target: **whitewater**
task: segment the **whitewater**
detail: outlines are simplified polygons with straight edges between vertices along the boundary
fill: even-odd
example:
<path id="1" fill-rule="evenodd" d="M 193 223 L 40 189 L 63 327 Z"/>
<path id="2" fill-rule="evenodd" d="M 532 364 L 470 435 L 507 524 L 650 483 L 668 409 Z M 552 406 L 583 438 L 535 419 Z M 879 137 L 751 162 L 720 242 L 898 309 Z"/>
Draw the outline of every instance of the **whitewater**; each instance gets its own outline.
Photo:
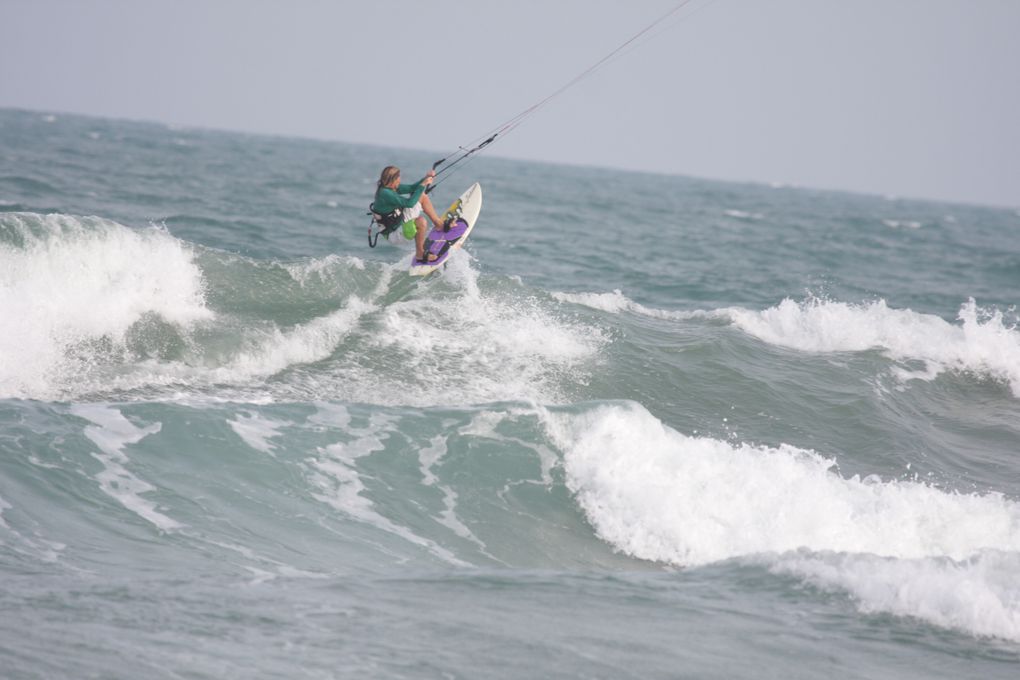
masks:
<path id="1" fill-rule="evenodd" d="M 365 213 L 380 168 L 395 163 L 410 177 L 434 161 L 430 153 L 0 109 L 0 674 L 4 677 L 725 677 L 844 678 L 1015 677 L 1020 665 L 1020 302 L 1020 211 L 482 158 L 473 160 L 438 189 L 440 204 L 477 180 L 487 201 L 468 246 L 442 271 L 424 279 L 408 277 L 409 242 L 367 247 Z"/>

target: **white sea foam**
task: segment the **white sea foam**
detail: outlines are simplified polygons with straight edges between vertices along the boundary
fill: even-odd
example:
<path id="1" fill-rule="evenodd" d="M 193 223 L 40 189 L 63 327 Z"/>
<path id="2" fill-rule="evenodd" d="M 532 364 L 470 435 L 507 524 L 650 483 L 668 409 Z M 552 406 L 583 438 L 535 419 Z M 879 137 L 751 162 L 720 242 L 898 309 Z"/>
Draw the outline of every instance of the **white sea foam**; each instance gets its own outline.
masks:
<path id="1" fill-rule="evenodd" d="M 550 435 L 563 451 L 567 483 L 598 535 L 618 550 L 639 558 L 692 567 L 734 558 L 751 559 L 854 594 L 862 608 L 920 617 L 935 624 L 959 626 L 975 634 L 992 634 L 1020 640 L 1020 599 L 1014 570 L 1020 548 L 1020 504 L 997 493 L 971 494 L 950 493 L 918 482 L 840 477 L 833 461 L 812 452 L 789 446 L 767 447 L 686 436 L 665 426 L 638 404 L 604 406 L 582 415 L 550 415 L 547 419 Z M 946 583 L 963 583 L 968 575 L 978 579 L 973 591 L 983 594 L 982 611 L 1002 611 L 988 630 L 965 597 L 949 598 L 941 590 Z M 920 583 L 915 590 L 903 592 L 908 583 Z"/>
<path id="2" fill-rule="evenodd" d="M 332 254 L 300 263 L 290 263 L 283 265 L 294 280 L 304 285 L 314 277 L 322 277 L 343 268 L 353 268 L 359 270 L 365 270 L 365 262 L 360 258 L 353 256 L 340 256 Z"/>
<path id="3" fill-rule="evenodd" d="M 267 329 L 248 331 L 245 348 L 222 360 L 221 365 L 203 369 L 200 373 L 189 367 L 177 365 L 159 367 L 175 379 L 185 378 L 191 381 L 226 383 L 241 383 L 274 375 L 292 366 L 320 361 L 329 358 L 347 335 L 357 328 L 363 317 L 378 310 L 377 304 L 350 295 L 343 308 L 286 330 L 273 325 Z M 299 282 L 305 282 L 308 276 L 335 261 L 334 255 L 312 264 L 290 269 L 291 275 Z M 377 299 L 386 291 L 393 275 L 393 268 L 385 268 L 369 299 Z M 347 263 L 356 268 L 365 266 L 356 258 L 348 258 Z M 149 375 L 144 378 L 150 382 L 158 379 L 158 375 Z"/>
<path id="4" fill-rule="evenodd" d="M 130 461 L 125 452 L 126 447 L 160 431 L 162 426 L 158 422 L 142 428 L 133 425 L 118 409 L 102 404 L 76 404 L 70 408 L 71 414 L 88 420 L 94 424 L 85 428 L 84 433 L 100 450 L 92 455 L 103 464 L 104 469 L 95 476 L 101 490 L 132 512 L 164 531 L 179 529 L 182 525 L 159 511 L 155 503 L 142 495 L 157 490 L 154 486 L 131 473 L 126 467 Z"/>
<path id="5" fill-rule="evenodd" d="M 12 506 L 5 501 L 1 495 L 0 497 L 0 528 L 7 529 L 9 530 L 9 527 L 5 521 L 3 517 L 3 512 L 12 508 Z"/>
<path id="6" fill-rule="evenodd" d="M 419 536 L 408 528 L 400 525 L 377 512 L 357 469 L 357 459 L 385 449 L 384 440 L 391 429 L 392 419 L 382 414 L 373 415 L 368 428 L 347 430 L 356 437 L 350 442 L 338 443 L 316 449 L 318 454 L 306 460 L 310 480 L 317 490 L 311 495 L 316 499 L 357 520 L 399 537 L 428 551 L 451 564 L 463 565 L 464 563 L 447 550 L 433 541 Z"/>
<path id="7" fill-rule="evenodd" d="M 261 337 L 251 338 L 249 342 L 254 348 L 239 352 L 223 365 L 212 370 L 211 374 L 217 381 L 232 382 L 273 375 L 290 366 L 318 361 L 329 357 L 339 343 L 358 323 L 365 314 L 375 310 L 375 306 L 352 296 L 344 308 L 284 331 L 274 326 Z"/>
<path id="8" fill-rule="evenodd" d="M 381 381 L 376 373 L 349 385 L 352 398 L 377 402 L 425 405 L 511 400 L 559 401 L 565 399 L 564 386 L 571 387 L 584 380 L 584 367 L 598 357 L 599 350 L 608 341 L 603 329 L 557 317 L 537 300 L 479 293 L 476 272 L 468 266 L 467 258 L 457 257 L 441 279 L 421 283 L 423 292 L 434 286 L 447 289 L 444 294 L 412 298 L 389 304 L 378 317 L 379 327 L 373 334 L 371 351 L 387 358 L 389 372 L 398 374 L 400 379 Z"/>
<path id="9" fill-rule="evenodd" d="M 252 573 L 253 579 L 246 583 L 250 586 L 257 586 L 281 577 L 295 579 L 325 579 L 331 577 L 327 574 L 303 570 L 287 565 L 282 564 L 277 566 L 275 572 L 247 565 L 245 569 Z"/>
<path id="10" fill-rule="evenodd" d="M 906 228 L 913 229 L 919 229 L 922 227 L 922 223 L 918 221 L 906 220 L 883 219 L 882 221 L 885 226 L 894 229 Z"/>
<path id="11" fill-rule="evenodd" d="M 583 382 L 582 366 L 595 358 L 606 339 L 601 329 L 560 319 L 539 301 L 482 294 L 466 252 L 453 260 L 442 276 L 415 282 L 406 297 L 381 309 L 376 302 L 391 292 L 390 282 L 401 266 L 380 267 L 374 291 L 344 299 L 341 309 L 287 328 L 268 321 L 242 322 L 207 308 L 204 297 L 205 281 L 189 247 L 160 229 L 133 230 L 103 219 L 25 214 L 0 215 L 5 244 L 0 249 L 0 314 L 22 321 L 0 337 L 0 397 L 65 398 L 96 391 L 177 388 L 185 395 L 212 386 L 245 392 L 253 387 L 270 396 L 312 390 L 329 398 L 424 405 L 524 398 L 547 402 L 564 399 L 563 386 Z M 347 270 L 365 268 L 363 260 L 331 256 L 286 267 L 295 282 L 316 286 L 341 265 Z M 264 390 L 263 381 L 292 367 L 337 358 L 308 385 L 300 374 Z M 337 348 L 353 333 L 366 333 L 351 356 L 335 356 Z M 147 345 L 150 326 L 157 340 L 171 338 L 167 356 L 155 355 Z M 367 353 L 386 357 L 387 362 L 362 360 Z M 452 289 L 440 296 L 429 294 L 433 288 Z"/>
<path id="12" fill-rule="evenodd" d="M 0 397 L 52 398 L 61 394 L 67 384 L 74 381 L 87 366 L 88 357 L 71 358 L 83 343 L 122 344 L 129 329 L 146 315 L 154 315 L 167 322 L 185 327 L 214 315 L 205 305 L 202 276 L 186 246 L 159 228 L 136 231 L 106 220 L 58 215 L 9 214 L 0 217 L 0 225 L 19 246 L 7 241 L 0 246 L 0 316 L 11 321 L 0 336 Z"/>
<path id="13" fill-rule="evenodd" d="M 270 440 L 279 435 L 281 428 L 287 425 L 286 423 L 266 418 L 256 412 L 249 413 L 239 413 L 234 420 L 227 421 L 238 436 L 253 449 L 272 455 L 276 447 Z"/>
<path id="14" fill-rule="evenodd" d="M 926 362 L 926 371 L 898 374 L 904 377 L 929 379 L 948 370 L 986 375 L 1007 383 L 1015 396 L 1020 397 L 1020 334 L 1015 325 L 1007 322 L 1000 310 L 982 311 L 972 299 L 961 307 L 958 317 L 960 324 L 952 324 L 937 316 L 890 308 L 883 300 L 861 305 L 813 299 L 798 303 L 788 298 L 776 306 L 762 311 L 731 308 L 716 313 L 728 318 L 741 330 L 767 343 L 808 352 L 855 352 L 878 349 L 895 361 L 913 360 Z"/>
<path id="15" fill-rule="evenodd" d="M 241 347 L 207 365 L 151 359 L 135 362 L 131 371 L 89 377 L 90 369 L 111 362 L 104 353 L 122 354 L 129 331 L 140 321 L 153 316 L 176 326 L 186 338 L 197 323 L 212 320 L 215 314 L 205 305 L 203 276 L 187 246 L 161 229 L 133 230 L 106 220 L 55 215 L 14 214 L 3 216 L 1 225 L 8 233 L 7 243 L 0 247 L 0 314 L 19 321 L 0 335 L 0 397 L 58 398 L 90 389 L 122 389 L 175 384 L 235 384 L 273 375 L 293 365 L 326 359 L 342 339 L 374 306 L 352 296 L 342 309 L 286 330 L 273 325 L 244 329 Z M 365 266 L 359 259 L 332 256 L 289 270 L 298 283 L 335 267 L 340 260 L 354 268 Z M 384 291 L 392 272 L 383 272 L 376 294 Z"/>
<path id="16" fill-rule="evenodd" d="M 723 211 L 725 215 L 738 219 L 747 220 L 759 220 L 765 217 L 762 213 L 754 213 L 733 209 L 727 209 Z"/>
<path id="17" fill-rule="evenodd" d="M 849 592 L 861 610 L 867 613 L 886 613 L 917 618 L 939 626 L 963 631 L 973 635 L 995 637 L 1020 642 L 1020 553 L 986 550 L 960 561 L 944 558 L 900 559 L 884 558 L 872 555 L 788 555 L 778 559 L 772 567 L 772 571 L 793 575 L 825 590 Z"/>
<path id="18" fill-rule="evenodd" d="M 292 366 L 312 363 L 329 358 L 340 344 L 359 324 L 364 316 L 378 310 L 377 306 L 356 296 L 350 296 L 342 308 L 325 315 L 284 330 L 274 324 L 261 328 L 248 328 L 244 330 L 243 347 L 217 359 L 217 364 L 197 368 L 177 362 L 142 367 L 134 374 L 110 381 L 111 386 L 122 390 L 138 386 L 167 385 L 182 382 L 190 385 L 223 384 L 242 385 L 274 375 Z M 303 285 L 311 275 L 328 268 L 340 260 L 333 255 L 310 264 L 288 268 L 292 276 Z M 393 268 L 384 268 L 377 284 L 369 294 L 369 299 L 376 299 L 386 291 L 393 274 Z M 345 262 L 356 269 L 364 263 L 356 258 L 347 258 Z M 255 397 L 245 395 L 245 399 L 251 400 Z"/>
<path id="19" fill-rule="evenodd" d="M 66 544 L 43 539 L 36 533 L 35 537 L 25 535 L 8 525 L 3 516 L 5 511 L 12 510 L 13 506 L 0 497 L 0 529 L 5 533 L 0 533 L 0 546 L 8 546 L 5 534 L 9 534 L 14 540 L 9 547 L 16 552 L 36 558 L 44 562 L 56 562 L 59 558 L 62 551 L 66 548 Z"/>
<path id="20" fill-rule="evenodd" d="M 653 318 L 683 320 L 706 316 L 705 312 L 685 312 L 662 310 L 647 307 L 635 302 L 624 295 L 618 288 L 609 293 L 576 293 L 552 292 L 552 297 L 558 301 L 585 306 L 594 309 L 610 313 L 628 312 Z"/>
<path id="21" fill-rule="evenodd" d="M 347 429 L 351 421 L 351 416 L 347 408 L 343 405 L 330 402 L 315 402 L 316 412 L 308 417 L 308 422 L 318 425 L 341 429 Z"/>
<path id="22" fill-rule="evenodd" d="M 458 496 L 452 488 L 446 485 L 440 484 L 438 478 L 433 471 L 433 467 L 447 454 L 447 440 L 445 436 L 439 435 L 431 440 L 428 445 L 420 449 L 418 453 L 420 469 L 424 486 L 432 486 L 438 489 L 443 495 L 444 509 L 436 519 L 441 524 L 451 530 L 455 535 L 472 542 L 481 548 L 484 554 L 488 554 L 485 550 L 485 544 L 473 534 L 469 528 L 462 522 L 456 513 L 457 501 Z"/>
<path id="23" fill-rule="evenodd" d="M 547 487 L 552 485 L 552 470 L 558 463 L 558 456 L 545 445 L 528 440 L 501 435 L 497 430 L 497 426 L 508 419 L 508 412 L 482 411 L 474 416 L 469 424 L 459 429 L 459 434 L 467 436 L 491 439 L 496 441 L 512 443 L 520 448 L 534 450 L 539 459 L 540 467 L 540 482 Z M 533 416 L 533 408 L 510 409 L 509 418 L 515 418 L 520 415 Z"/>

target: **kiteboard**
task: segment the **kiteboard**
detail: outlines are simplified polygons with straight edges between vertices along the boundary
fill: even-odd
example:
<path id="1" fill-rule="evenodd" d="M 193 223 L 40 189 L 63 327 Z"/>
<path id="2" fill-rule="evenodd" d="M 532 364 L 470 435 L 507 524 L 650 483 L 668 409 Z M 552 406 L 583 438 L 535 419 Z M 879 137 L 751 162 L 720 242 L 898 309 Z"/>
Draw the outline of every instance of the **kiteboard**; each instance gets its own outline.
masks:
<path id="1" fill-rule="evenodd" d="M 410 275 L 419 276 L 428 275 L 448 262 L 456 250 L 461 248 L 471 232 L 475 224 L 482 205 L 482 192 L 479 183 L 474 183 L 454 202 L 442 217 L 442 221 L 445 227 L 433 227 L 426 237 L 424 248 L 427 257 L 431 254 L 436 257 L 426 263 L 413 259 L 409 271 Z"/>

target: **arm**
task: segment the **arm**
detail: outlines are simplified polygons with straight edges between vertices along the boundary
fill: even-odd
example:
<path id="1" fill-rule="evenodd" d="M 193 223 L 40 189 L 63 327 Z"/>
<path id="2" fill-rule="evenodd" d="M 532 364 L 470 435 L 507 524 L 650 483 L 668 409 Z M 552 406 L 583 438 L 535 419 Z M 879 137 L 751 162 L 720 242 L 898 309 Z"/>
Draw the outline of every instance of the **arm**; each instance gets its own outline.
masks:
<path id="1" fill-rule="evenodd" d="M 434 169 L 430 169 L 422 179 L 415 183 L 411 184 L 400 184 L 397 191 L 401 194 L 413 194 L 413 203 L 416 203 L 422 192 L 435 181 L 436 173 Z"/>
<path id="2" fill-rule="evenodd" d="M 397 192 L 399 198 L 401 202 L 401 207 L 410 207 L 416 204 L 420 199 L 426 188 L 423 179 L 413 184 L 403 184 L 399 185 Z M 402 194 L 410 194 L 407 198 L 403 198 Z"/>
<path id="3" fill-rule="evenodd" d="M 405 208 L 413 206 L 419 201 L 421 196 L 424 192 L 425 188 L 420 182 L 412 185 L 400 185 L 397 192 L 387 187 L 383 187 L 378 190 L 374 205 L 376 206 L 376 212 L 382 214 L 390 212 L 397 208 Z M 410 192 L 411 196 L 406 197 L 400 194 Z"/>

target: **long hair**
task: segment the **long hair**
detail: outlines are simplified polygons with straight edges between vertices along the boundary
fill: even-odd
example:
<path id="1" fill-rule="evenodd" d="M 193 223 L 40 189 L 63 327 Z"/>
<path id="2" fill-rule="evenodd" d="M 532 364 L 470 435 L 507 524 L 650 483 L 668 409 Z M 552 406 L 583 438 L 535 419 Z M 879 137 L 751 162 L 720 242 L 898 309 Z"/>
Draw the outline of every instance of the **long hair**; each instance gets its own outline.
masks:
<path id="1" fill-rule="evenodd" d="M 399 176 L 401 170 L 396 166 L 386 166 L 382 171 L 380 178 L 377 184 L 378 187 L 388 186 L 393 180 Z"/>

